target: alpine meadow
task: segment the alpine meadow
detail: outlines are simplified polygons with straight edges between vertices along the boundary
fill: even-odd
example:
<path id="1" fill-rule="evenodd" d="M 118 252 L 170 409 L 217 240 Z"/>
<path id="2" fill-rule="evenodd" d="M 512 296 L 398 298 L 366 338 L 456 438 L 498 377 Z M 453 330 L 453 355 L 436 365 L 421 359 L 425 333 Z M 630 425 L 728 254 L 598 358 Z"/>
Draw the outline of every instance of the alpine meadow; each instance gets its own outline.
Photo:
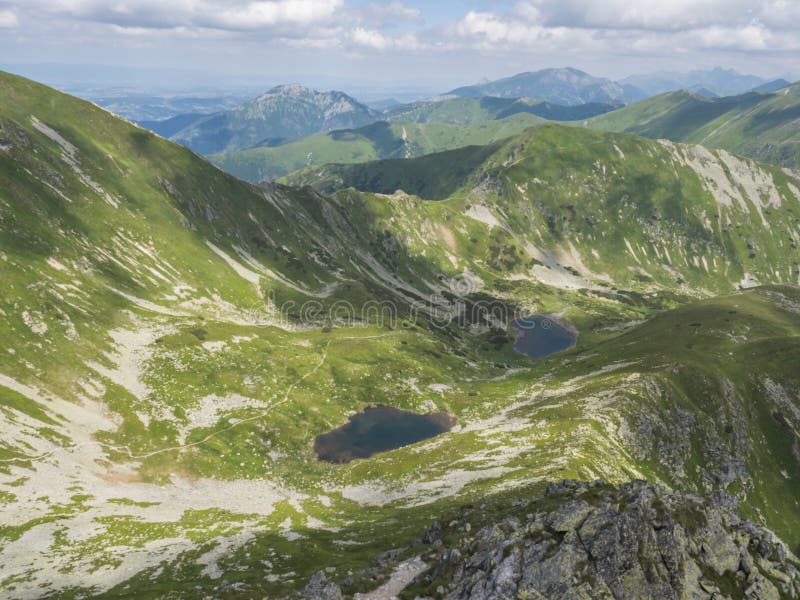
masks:
<path id="1" fill-rule="evenodd" d="M 787 2 L 524 0 L 503 3 L 339 0 L 102 1 L 0 0 L 0 599 L 621 600 L 776 600 L 800 598 L 800 79 L 800 9 Z"/>

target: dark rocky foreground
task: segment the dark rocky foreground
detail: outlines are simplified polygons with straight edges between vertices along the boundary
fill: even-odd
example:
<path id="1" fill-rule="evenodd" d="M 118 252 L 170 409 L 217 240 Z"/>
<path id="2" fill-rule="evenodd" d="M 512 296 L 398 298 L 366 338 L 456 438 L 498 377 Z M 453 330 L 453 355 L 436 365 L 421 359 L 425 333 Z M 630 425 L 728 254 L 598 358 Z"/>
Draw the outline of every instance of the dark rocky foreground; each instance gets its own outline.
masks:
<path id="1" fill-rule="evenodd" d="M 498 599 L 721 599 L 771 599 L 800 597 L 800 575 L 798 559 L 767 529 L 738 517 L 735 500 L 721 492 L 702 497 L 664 491 L 645 482 L 633 482 L 616 487 L 598 483 L 567 482 L 550 486 L 544 496 L 516 502 L 513 513 L 477 530 L 466 520 L 443 525 L 436 522 L 426 533 L 419 551 L 431 567 L 404 591 L 407 597 L 481 600 Z M 342 598 L 340 587 L 319 573 L 306 589 L 305 597 L 321 599 Z"/>

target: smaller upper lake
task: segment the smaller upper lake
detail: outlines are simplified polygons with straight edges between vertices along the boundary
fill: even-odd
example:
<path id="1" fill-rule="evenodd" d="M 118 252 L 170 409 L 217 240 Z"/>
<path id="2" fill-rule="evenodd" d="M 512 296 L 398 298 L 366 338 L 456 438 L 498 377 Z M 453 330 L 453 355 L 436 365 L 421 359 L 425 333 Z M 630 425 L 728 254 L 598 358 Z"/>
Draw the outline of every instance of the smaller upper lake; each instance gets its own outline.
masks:
<path id="1" fill-rule="evenodd" d="M 529 357 L 542 358 L 569 349 L 576 344 L 578 333 L 570 326 L 545 315 L 534 315 L 514 321 L 513 326 L 516 333 L 516 339 L 513 347 L 515 351 Z"/>
<path id="2" fill-rule="evenodd" d="M 382 405 L 367 407 L 361 412 L 351 416 L 345 425 L 317 437 L 314 443 L 314 449 L 319 459 L 330 463 L 347 463 L 354 459 L 369 457 L 377 453 L 406 446 L 448 432 L 456 423 L 456 418 L 448 413 L 442 412 L 427 414 L 420 414 Z"/>

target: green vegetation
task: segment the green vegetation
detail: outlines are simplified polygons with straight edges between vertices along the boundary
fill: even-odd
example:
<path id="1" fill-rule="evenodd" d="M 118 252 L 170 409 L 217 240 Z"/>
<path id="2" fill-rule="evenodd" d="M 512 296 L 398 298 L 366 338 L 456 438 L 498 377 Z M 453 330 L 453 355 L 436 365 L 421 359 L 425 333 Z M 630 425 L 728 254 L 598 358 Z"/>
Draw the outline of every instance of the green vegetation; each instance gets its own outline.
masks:
<path id="1" fill-rule="evenodd" d="M 589 104 L 577 106 L 562 106 L 539 100 L 491 98 L 454 98 L 402 106 L 383 117 L 385 119 L 357 129 L 348 129 L 316 134 L 285 143 L 211 155 L 209 159 L 224 170 L 240 178 L 253 182 L 276 179 L 303 168 L 330 163 L 361 163 L 384 158 L 410 158 L 472 145 L 485 145 L 520 133 L 527 128 L 551 120 L 568 121 L 587 118 L 612 110 L 611 104 Z"/>
<path id="2" fill-rule="evenodd" d="M 797 288 L 798 179 L 789 172 L 702 149 L 565 126 L 541 125 L 510 138 L 413 159 L 318 167 L 290 176 L 290 182 L 318 187 L 254 186 L 236 179 L 190 152 L 86 103 L 17 77 L 0 73 L 0 336 L 5 342 L 0 354 L 0 596 L 283 597 L 298 591 L 323 566 L 339 584 L 353 573 L 348 593 L 372 590 L 392 566 L 371 567 L 376 555 L 419 539 L 432 520 L 485 501 L 488 522 L 515 491 L 570 477 L 619 483 L 638 477 L 694 493 L 723 489 L 737 496 L 746 515 L 767 525 L 794 547 L 800 542 L 800 458 L 796 451 L 800 292 Z M 374 402 L 417 412 L 448 411 L 459 423 L 446 435 L 343 465 L 320 463 L 313 453 L 313 440 Z M 557 314 L 581 332 L 574 349 L 540 360 L 527 359 L 512 350 L 513 332 L 472 309 L 481 304 L 515 315 Z M 348 321 L 343 309 L 371 306 Z"/>
<path id="3" fill-rule="evenodd" d="M 562 105 L 542 100 L 523 98 L 479 97 L 481 98 L 457 97 L 415 103 L 394 108 L 385 116 L 388 121 L 398 123 L 443 123 L 457 125 L 471 125 L 488 121 L 499 120 L 518 114 L 531 114 L 547 120 L 562 121 L 570 121 L 588 118 L 611 111 L 619 105 L 607 103 L 589 103 L 577 105 Z"/>
<path id="4" fill-rule="evenodd" d="M 482 122 L 466 126 L 460 126 L 437 123 L 389 123 L 382 121 L 354 130 L 342 130 L 317 134 L 274 147 L 262 147 L 236 152 L 212 155 L 208 158 L 225 171 L 243 179 L 255 182 L 275 179 L 306 167 L 334 162 L 341 163 L 361 163 L 376 159 L 393 157 L 406 158 L 471 145 L 487 144 L 519 133 L 528 127 L 543 121 L 539 118 L 528 114 L 518 114 L 496 121 Z"/>
<path id="5" fill-rule="evenodd" d="M 712 148 L 723 149 L 761 161 L 793 168 L 800 168 L 800 128 L 797 121 L 800 116 L 800 83 L 766 94 L 752 92 L 744 95 L 719 98 L 707 98 L 684 91 L 673 92 L 654 97 L 589 120 L 585 125 L 601 130 L 632 133 L 652 138 L 699 144 Z"/>

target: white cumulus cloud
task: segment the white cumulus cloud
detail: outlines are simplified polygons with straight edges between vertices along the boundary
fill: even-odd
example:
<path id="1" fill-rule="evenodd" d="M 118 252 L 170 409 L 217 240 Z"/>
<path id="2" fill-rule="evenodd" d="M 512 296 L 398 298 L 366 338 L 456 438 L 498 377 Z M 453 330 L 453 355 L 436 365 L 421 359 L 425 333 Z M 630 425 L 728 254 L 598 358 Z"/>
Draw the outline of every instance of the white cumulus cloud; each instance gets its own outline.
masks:
<path id="1" fill-rule="evenodd" d="M 114 2 L 100 0 L 30 0 L 30 7 L 35 6 L 39 12 L 116 25 L 122 27 L 168 28 L 185 27 L 243 30 L 267 29 L 280 26 L 301 26 L 324 22 L 331 19 L 344 5 L 344 0 L 132 0 Z"/>
<path id="2" fill-rule="evenodd" d="M 288 24 L 310 24 L 325 21 L 333 17 L 335 13 L 343 4 L 343 0 L 279 0 L 270 1 L 249 2 L 241 6 L 233 6 L 214 15 L 206 15 L 210 25 L 218 25 L 224 28 L 247 29 Z"/>
<path id="3" fill-rule="evenodd" d="M 653 30 L 678 30 L 714 26 L 745 24 L 753 19 L 757 11 L 752 0 L 651 0 L 644 2 L 637 0 L 607 0 L 600 2 L 589 0 L 524 0 L 516 6 L 516 12 L 549 27 L 561 26 L 587 28 L 614 29 L 634 28 Z"/>
<path id="4" fill-rule="evenodd" d="M 0 10 L 0 28 L 12 28 L 18 26 L 18 19 L 16 13 L 8 9 L 3 9 L 5 10 Z"/>
<path id="5" fill-rule="evenodd" d="M 588 52 L 611 49 L 622 52 L 634 49 L 665 53 L 708 49 L 747 52 L 792 50 L 800 46 L 800 2 L 784 0 L 651 0 L 646 3 L 636 0 L 607 0 L 601 3 L 593 0 L 522 0 L 506 13 L 471 11 L 445 29 L 455 43 L 478 48 L 529 48 L 549 50 L 565 47 Z"/>
<path id="6" fill-rule="evenodd" d="M 420 43 L 416 36 L 412 33 L 408 33 L 400 36 L 391 36 L 385 35 L 378 31 L 368 29 L 361 27 L 357 27 L 352 30 L 351 37 L 352 43 L 357 46 L 379 50 L 387 50 L 391 49 L 404 50 L 415 50 L 421 47 Z"/>

